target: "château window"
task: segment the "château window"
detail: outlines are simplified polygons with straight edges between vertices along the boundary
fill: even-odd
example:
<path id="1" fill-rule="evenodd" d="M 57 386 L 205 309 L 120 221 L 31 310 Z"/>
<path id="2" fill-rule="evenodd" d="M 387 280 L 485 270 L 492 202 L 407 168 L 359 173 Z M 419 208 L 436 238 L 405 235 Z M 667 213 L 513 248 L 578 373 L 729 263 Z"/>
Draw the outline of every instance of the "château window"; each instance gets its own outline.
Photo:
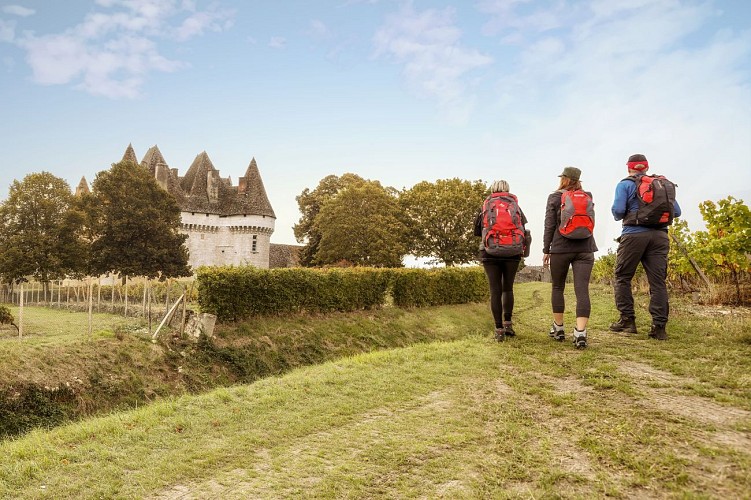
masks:
<path id="1" fill-rule="evenodd" d="M 258 252 L 257 251 L 257 235 L 253 235 L 252 240 L 252 246 L 251 251 L 254 253 Z"/>

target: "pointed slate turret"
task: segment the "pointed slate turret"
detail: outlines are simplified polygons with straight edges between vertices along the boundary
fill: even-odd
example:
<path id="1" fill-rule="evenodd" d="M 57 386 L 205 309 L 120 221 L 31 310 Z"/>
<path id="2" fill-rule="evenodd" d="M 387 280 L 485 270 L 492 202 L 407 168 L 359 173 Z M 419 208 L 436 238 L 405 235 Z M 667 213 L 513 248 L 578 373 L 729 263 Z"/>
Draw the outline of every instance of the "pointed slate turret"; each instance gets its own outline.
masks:
<path id="1" fill-rule="evenodd" d="M 81 196 L 85 194 L 89 194 L 90 190 L 87 182 L 85 178 L 85 176 L 83 176 L 75 190 L 75 196 Z"/>
<path id="2" fill-rule="evenodd" d="M 218 202 L 227 198 L 227 188 L 221 179 L 218 172 L 211 161 L 207 153 L 203 150 L 194 160 L 184 177 L 180 178 L 180 186 L 185 196 L 185 204 L 182 208 L 186 211 L 197 212 L 205 211 L 209 213 L 223 214 L 223 210 Z"/>
<path id="3" fill-rule="evenodd" d="M 123 156 L 121 161 L 127 161 L 131 162 L 135 164 L 139 164 L 138 163 L 137 157 L 131 143 L 130 142 Z"/>
<path id="4" fill-rule="evenodd" d="M 225 215 L 247 214 L 268 216 L 275 218 L 275 214 L 268 199 L 255 158 L 252 158 L 244 177 L 239 178 L 238 195 L 237 202 L 231 207 L 231 211 Z"/>
<path id="5" fill-rule="evenodd" d="M 155 175 L 158 164 L 168 165 L 161 153 L 157 145 L 153 145 L 147 152 L 141 162 L 141 165 L 147 168 L 152 175 Z"/>

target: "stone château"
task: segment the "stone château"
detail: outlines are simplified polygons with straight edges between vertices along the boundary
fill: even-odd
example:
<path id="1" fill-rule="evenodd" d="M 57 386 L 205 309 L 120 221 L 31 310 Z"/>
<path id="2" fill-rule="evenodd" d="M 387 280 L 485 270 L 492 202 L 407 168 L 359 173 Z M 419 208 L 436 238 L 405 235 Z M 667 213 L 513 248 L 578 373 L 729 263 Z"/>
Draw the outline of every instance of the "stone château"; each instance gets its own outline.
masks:
<path id="1" fill-rule="evenodd" d="M 181 210 L 181 233 L 189 235 L 186 243 L 189 253 L 189 264 L 195 269 L 200 266 L 231 265 L 251 265 L 261 268 L 269 268 L 270 237 L 274 231 L 276 216 L 267 196 L 255 158 L 251 160 L 244 176 L 240 177 L 237 185 L 233 186 L 230 177 L 222 178 L 205 151 L 198 154 L 184 176 L 179 176 L 177 168 L 170 168 L 156 145 L 149 149 L 139 165 L 148 169 L 160 186 L 174 196 Z M 133 147 L 129 144 L 121 160 L 139 164 Z"/>

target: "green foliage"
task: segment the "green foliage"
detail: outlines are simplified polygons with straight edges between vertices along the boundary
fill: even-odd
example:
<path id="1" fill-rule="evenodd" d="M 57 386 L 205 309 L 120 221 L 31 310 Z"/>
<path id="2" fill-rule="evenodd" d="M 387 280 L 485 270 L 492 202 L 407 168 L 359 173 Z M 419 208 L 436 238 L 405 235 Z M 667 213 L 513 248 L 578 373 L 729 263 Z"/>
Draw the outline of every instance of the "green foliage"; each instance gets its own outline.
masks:
<path id="1" fill-rule="evenodd" d="M 751 270 L 751 212 L 746 204 L 730 196 L 716 203 L 708 200 L 700 204 L 699 208 L 705 221 L 706 231 L 699 231 L 695 233 L 695 255 L 701 266 L 705 266 L 704 271 L 716 277 L 730 277 L 736 288 L 736 302 L 742 302 L 740 283 L 743 277 L 748 275 Z"/>
<path id="2" fill-rule="evenodd" d="M 748 254 L 751 249 L 751 212 L 742 200 L 736 200 L 732 196 L 718 202 L 706 201 L 700 204 L 699 208 L 706 224 L 706 231 L 699 231 L 695 234 L 697 255 L 702 257 L 702 262 L 708 266 L 710 272 L 719 273 L 731 273 L 748 272 L 751 268 Z"/>
<path id="3" fill-rule="evenodd" d="M 468 263 L 476 260 L 477 250 L 477 241 L 473 233 L 473 222 L 486 194 L 486 184 L 480 180 L 470 181 L 454 178 L 432 182 L 424 181 L 401 193 L 400 203 L 408 218 L 410 231 L 409 236 L 410 252 L 419 257 L 431 257 L 447 266 Z"/>
<path id="4" fill-rule="evenodd" d="M 54 279 L 59 279 L 80 268 L 84 245 L 79 236 L 80 230 L 80 221 L 72 210 L 73 198 L 69 185 L 63 180 L 47 172 L 28 174 L 22 182 L 14 181 L 11 186 L 8 197 L 0 207 L 0 274 L 9 281 L 15 281 L 31 276 L 44 283 Z"/>
<path id="5" fill-rule="evenodd" d="M 255 316 L 304 312 L 322 313 L 334 311 L 351 311 L 376 308 L 383 305 L 390 286 L 394 305 L 401 307 L 418 307 L 486 301 L 489 293 L 484 271 L 478 267 L 423 269 L 340 268 L 318 269 L 294 268 L 263 270 L 252 267 L 201 267 L 197 274 L 199 303 L 203 311 L 216 314 L 220 321 L 234 321 Z"/>
<path id="6" fill-rule="evenodd" d="M 395 305 L 401 307 L 418 307 L 477 302 L 487 300 L 489 296 L 489 289 L 484 271 L 479 267 L 463 267 L 459 268 L 411 269 L 397 270 L 394 275 L 392 293 Z"/>
<path id="7" fill-rule="evenodd" d="M 302 216 L 297 224 L 293 226 L 294 235 L 299 243 L 306 243 L 300 254 L 301 265 L 308 267 L 314 265 L 314 260 L 318 251 L 321 236 L 315 223 L 321 209 L 326 202 L 334 197 L 342 190 L 348 187 L 366 182 L 363 178 L 355 174 L 346 173 L 341 176 L 331 175 L 323 178 L 315 189 L 311 190 L 306 187 L 296 199 Z"/>
<path id="8" fill-rule="evenodd" d="M 19 385 L 0 391 L 0 438 L 17 435 L 25 432 L 36 427 L 60 425 L 71 418 L 76 404 L 75 394 L 69 388 L 62 386 L 52 389 L 29 383 Z"/>
<path id="9" fill-rule="evenodd" d="M 400 212 L 397 199 L 377 182 L 368 181 L 359 185 L 351 186 L 340 191 L 337 196 L 328 200 L 322 207 L 314 224 L 315 231 L 320 235 L 319 246 L 313 261 L 320 265 L 330 265 L 345 261 L 352 265 L 374 267 L 400 267 L 407 249 L 403 242 L 406 228 L 400 218 Z"/>
<path id="10" fill-rule="evenodd" d="M 344 269 L 312 269 L 292 268 L 264 270 L 249 267 L 202 267 L 197 272 L 198 290 L 198 300 L 202 310 L 217 315 L 220 321 L 234 321 L 258 315 L 295 313 L 303 311 L 317 313 L 336 311 L 350 311 L 380 307 L 384 302 L 391 274 L 389 270 L 366 268 Z"/>
<path id="11" fill-rule="evenodd" d="M 694 237 L 690 231 L 685 220 L 676 219 L 669 228 L 669 232 L 671 239 L 671 244 L 668 257 L 668 279 L 673 282 L 679 282 L 694 281 L 695 275 L 695 271 L 690 262 L 689 257 L 695 249 Z"/>
<path id="12" fill-rule="evenodd" d="M 155 180 L 145 168 L 131 162 L 125 161 L 113 165 L 111 169 L 98 174 L 92 186 L 94 202 L 87 205 L 92 237 L 92 268 L 97 273 L 119 273 L 125 275 L 155 278 L 186 276 L 190 274 L 187 248 L 183 245 L 188 236 L 179 233 L 180 210 L 174 197 L 158 186 Z"/>
<path id="13" fill-rule="evenodd" d="M 594 263 L 591 276 L 593 281 L 601 283 L 610 283 L 614 279 L 616 259 L 616 253 L 609 248 L 607 254 L 600 256 Z"/>
<path id="14" fill-rule="evenodd" d="M 15 324 L 15 320 L 9 309 L 5 305 L 0 305 L 0 324 L 12 325 L 18 330 L 18 326 Z"/>

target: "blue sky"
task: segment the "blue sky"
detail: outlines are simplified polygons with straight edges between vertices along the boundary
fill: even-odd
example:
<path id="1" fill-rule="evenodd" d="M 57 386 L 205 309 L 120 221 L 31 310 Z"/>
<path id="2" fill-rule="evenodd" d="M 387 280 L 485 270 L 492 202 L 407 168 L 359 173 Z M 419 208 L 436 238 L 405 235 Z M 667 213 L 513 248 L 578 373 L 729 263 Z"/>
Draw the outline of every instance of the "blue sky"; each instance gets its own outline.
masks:
<path id="1" fill-rule="evenodd" d="M 585 188 L 593 191 L 598 216 L 596 234 L 600 250 L 614 248 L 620 225 L 609 217 L 614 185 L 626 175 L 625 158 L 636 152 L 648 155 L 652 172 L 664 174 L 678 184 L 678 197 L 692 230 L 703 228 L 698 203 L 731 195 L 751 202 L 751 2 L 744 0 L 474 0 L 461 1 L 343 0 L 317 1 L 163 0 L 0 1 L 0 92 L 2 97 L 0 199 L 12 181 L 43 169 L 67 180 L 72 186 L 117 162 L 130 142 L 139 158 L 156 143 L 169 164 L 183 174 L 195 156 L 205 150 L 222 174 L 237 181 L 255 156 L 277 218 L 273 243 L 295 243 L 291 228 L 300 216 L 294 197 L 329 174 L 355 173 L 400 189 L 422 181 L 457 177 L 473 180 L 507 179 L 527 216 L 536 241 L 530 263 L 540 263 L 544 204 L 564 165 L 579 166 Z"/>

